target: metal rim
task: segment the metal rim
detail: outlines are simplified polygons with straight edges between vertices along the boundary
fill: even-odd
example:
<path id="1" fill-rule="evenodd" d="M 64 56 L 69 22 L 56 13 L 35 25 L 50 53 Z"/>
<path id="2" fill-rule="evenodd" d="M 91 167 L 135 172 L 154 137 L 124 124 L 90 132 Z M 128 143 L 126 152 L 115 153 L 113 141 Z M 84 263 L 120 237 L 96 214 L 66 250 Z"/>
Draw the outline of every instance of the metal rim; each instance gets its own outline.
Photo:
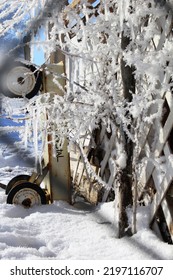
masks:
<path id="1" fill-rule="evenodd" d="M 4 95 L 11 98 L 25 98 L 30 99 L 37 95 L 41 87 L 43 80 L 42 70 L 41 72 L 35 65 L 28 63 L 30 64 L 26 64 L 23 62 L 14 60 L 11 61 L 6 61 L 6 63 L 2 65 L 4 66 L 0 68 L 0 92 Z"/>
<path id="2" fill-rule="evenodd" d="M 23 183 L 14 187 L 9 193 L 7 197 L 7 203 L 10 204 L 14 204 L 23 206 L 24 208 L 28 208 L 32 207 L 36 205 L 46 204 L 46 196 L 43 190 L 37 185 L 29 182 L 24 182 L 26 183 Z"/>
<path id="3" fill-rule="evenodd" d="M 28 68 L 23 66 L 16 66 L 18 67 L 14 67 L 12 70 L 11 69 L 7 75 L 6 79 L 6 83 L 8 90 L 17 96 L 24 96 L 26 95 L 34 89 L 36 82 L 35 76 L 33 72 Z"/>
<path id="4" fill-rule="evenodd" d="M 31 207 L 35 205 L 41 205 L 41 198 L 39 194 L 34 190 L 29 188 L 23 188 L 16 193 L 13 198 L 13 204 L 20 205 L 21 205 L 27 208 Z"/>

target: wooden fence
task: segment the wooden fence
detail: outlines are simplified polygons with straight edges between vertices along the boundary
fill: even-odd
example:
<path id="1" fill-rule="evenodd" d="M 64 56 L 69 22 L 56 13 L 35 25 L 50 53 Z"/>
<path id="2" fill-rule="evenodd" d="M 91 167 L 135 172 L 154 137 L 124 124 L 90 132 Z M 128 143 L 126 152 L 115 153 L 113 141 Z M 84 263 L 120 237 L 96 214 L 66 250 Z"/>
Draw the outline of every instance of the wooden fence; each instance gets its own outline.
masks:
<path id="1" fill-rule="evenodd" d="M 163 101 L 163 116 L 161 120 L 155 120 L 152 125 L 146 124 L 141 139 L 139 139 L 139 145 L 138 156 L 139 160 L 142 164 L 137 175 L 137 183 L 138 203 L 151 204 L 151 209 L 150 226 L 155 229 L 162 238 L 169 243 L 173 243 L 173 156 L 173 98 L 171 90 L 166 92 L 161 90 L 161 97 Z M 108 198 L 112 189 L 116 188 L 116 181 L 115 168 L 111 164 L 111 156 L 112 152 L 116 147 L 117 136 L 116 131 L 108 136 L 103 126 L 95 138 L 95 148 L 92 147 L 93 139 L 88 139 L 81 144 L 87 158 L 92 164 L 94 172 L 99 175 L 108 186 L 106 189 L 99 183 L 90 178 L 87 173 L 86 162 L 79 149 L 77 147 L 71 154 L 73 180 L 76 190 L 90 202 L 96 204 L 99 200 L 106 201 Z M 69 58 L 67 63 L 68 67 L 67 74 L 69 78 L 68 89 L 72 91 L 77 90 L 77 84 L 80 83 L 79 76 L 83 75 L 83 81 L 89 72 L 94 71 L 94 65 L 88 69 L 83 69 L 82 65 L 83 61 L 80 57 L 77 64 L 75 56 L 75 64 L 73 58 Z M 163 45 L 169 29 L 161 29 L 160 34 L 150 42 L 149 48 L 155 50 L 159 50 Z M 171 24 L 165 20 L 165 25 Z M 71 81 L 76 81 L 77 83 L 71 83 Z M 106 141 L 109 144 L 105 147 Z"/>

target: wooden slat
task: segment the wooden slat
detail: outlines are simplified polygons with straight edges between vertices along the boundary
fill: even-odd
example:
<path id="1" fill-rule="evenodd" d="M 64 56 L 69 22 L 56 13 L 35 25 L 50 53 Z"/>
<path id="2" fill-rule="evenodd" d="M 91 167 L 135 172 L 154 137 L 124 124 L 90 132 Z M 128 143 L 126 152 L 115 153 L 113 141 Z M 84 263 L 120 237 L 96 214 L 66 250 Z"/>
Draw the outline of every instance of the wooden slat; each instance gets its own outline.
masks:
<path id="1" fill-rule="evenodd" d="M 81 158 L 79 154 L 77 153 L 71 152 L 70 155 L 70 159 L 72 172 L 70 173 L 73 173 L 73 180 L 74 182 L 77 175 L 78 168 L 80 163 Z"/>
<path id="2" fill-rule="evenodd" d="M 149 141 L 146 141 L 145 148 L 144 148 L 146 156 L 149 158 L 151 154 L 150 146 L 148 142 Z"/>
<path id="3" fill-rule="evenodd" d="M 82 161 L 79 161 L 79 163 L 76 175 L 77 179 L 78 180 L 75 180 L 78 186 L 80 184 L 84 171 L 84 165 Z"/>
<path id="4" fill-rule="evenodd" d="M 168 103 L 170 110 L 173 108 L 173 97 L 171 92 L 169 90 L 167 93 L 166 91 L 165 97 Z"/>
<path id="5" fill-rule="evenodd" d="M 172 215 L 169 209 L 168 203 L 167 203 L 166 199 L 163 199 L 162 203 L 161 204 L 162 209 L 165 219 L 167 226 L 172 242 L 173 242 L 173 233 L 171 229 L 172 229 Z M 154 219 L 152 223 L 150 225 L 152 228 L 156 233 L 159 238 L 162 239 L 162 234 L 161 236 L 160 230 L 157 223 L 155 219 Z"/>
<path id="6" fill-rule="evenodd" d="M 80 4 L 81 0 L 73 0 L 73 2 L 67 6 L 64 10 L 65 15 L 69 10 L 71 10 L 75 8 Z M 95 0 L 87 0 L 88 3 L 92 5 L 93 4 L 97 1 Z M 98 6 L 100 3 L 97 4 L 97 5 Z M 80 11 L 79 9 L 78 14 Z"/>
<path id="7" fill-rule="evenodd" d="M 171 230 L 171 227 L 173 219 L 172 214 L 169 208 L 169 206 L 166 200 L 167 199 L 163 199 L 163 200 L 161 204 L 162 208 L 165 218 L 167 225 L 170 235 L 172 241 L 173 243 L 173 234 Z"/>
<path id="8" fill-rule="evenodd" d="M 153 201 L 151 205 L 151 216 L 150 225 L 156 224 L 155 220 L 155 216 L 159 208 L 162 207 L 166 222 L 172 240 L 173 242 L 173 233 L 171 230 L 173 223 L 173 214 L 166 199 L 166 195 L 169 189 L 171 183 L 173 179 L 173 163 L 170 155 L 172 155 L 169 145 L 167 141 L 168 138 L 173 126 L 173 98 L 170 92 L 167 92 L 165 95 L 170 111 L 164 126 L 156 127 L 157 131 L 159 128 L 159 136 L 155 146 L 153 157 L 155 158 L 159 157 L 163 149 L 165 155 L 166 163 L 166 174 L 159 180 L 158 176 L 161 176 L 160 171 L 155 168 L 154 164 L 147 162 L 146 166 L 143 169 L 143 176 L 142 176 L 144 187 L 148 181 L 151 176 L 153 177 L 154 183 L 156 189 L 156 193 L 154 197 Z M 147 157 L 150 157 L 150 147 L 147 140 L 148 135 L 147 133 L 147 137 L 142 141 L 146 143 L 143 148 Z"/>
<path id="9" fill-rule="evenodd" d="M 171 109 L 171 111 L 163 128 L 160 125 L 160 128 L 158 140 L 154 149 L 153 156 L 154 157 L 159 157 L 163 149 L 165 148 L 165 152 L 167 152 L 167 155 L 164 156 L 168 156 L 168 154 L 170 150 L 168 144 L 165 144 L 170 133 L 172 129 L 173 123 L 173 109 Z M 154 170 L 154 166 L 149 160 L 144 166 L 142 171 L 141 180 L 142 183 L 145 188 L 145 184 L 146 185 Z M 150 154 L 148 142 L 146 141 L 145 143 L 146 147 L 144 147 L 144 149 L 148 158 L 150 157 Z M 172 96 L 171 98 L 169 94 L 167 96 L 169 104 L 170 105 L 171 105 L 173 101 Z"/>
<path id="10" fill-rule="evenodd" d="M 141 180 L 137 183 L 140 185 L 140 191 L 138 193 L 138 197 L 141 197 L 143 191 L 151 176 L 154 169 L 154 165 L 152 161 L 146 161 L 143 165 L 143 166 L 140 176 L 139 180 Z M 142 187 L 143 185 L 143 189 Z"/>
<path id="11" fill-rule="evenodd" d="M 145 126 L 144 129 L 143 133 L 140 139 L 139 140 L 139 155 L 140 155 L 142 150 L 145 146 L 149 132 L 150 132 L 150 128 L 152 127 L 148 126 Z"/>
<path id="12" fill-rule="evenodd" d="M 110 140 L 109 139 L 109 144 L 106 151 L 105 155 L 101 163 L 101 167 L 100 172 L 102 178 L 104 173 L 104 172 L 109 159 L 110 155 L 112 151 L 113 145 L 115 144 L 113 140 L 115 140 L 115 135 L 112 134 Z"/>
<path id="13" fill-rule="evenodd" d="M 172 129 L 173 123 L 173 108 L 172 108 L 169 115 L 163 128 L 161 126 L 160 128 L 158 140 L 155 148 L 154 155 L 155 157 L 159 156 L 165 144 L 165 143 L 167 140 Z"/>
<path id="14" fill-rule="evenodd" d="M 171 181 L 172 183 L 173 177 L 173 163 L 170 162 L 168 165 L 168 167 L 165 175 L 160 185 L 156 184 L 155 185 L 157 189 L 157 191 L 154 197 L 153 201 L 151 205 L 151 223 L 153 222 L 155 215 L 163 200 L 169 188 Z M 154 180 L 154 176 L 157 176 L 156 173 L 153 173 L 153 178 Z M 157 179 L 155 177 L 155 183 Z"/>
<path id="15" fill-rule="evenodd" d="M 168 143 L 167 141 L 166 143 L 163 150 L 164 152 L 165 157 L 167 158 L 171 155 L 171 151 Z"/>
<path id="16" fill-rule="evenodd" d="M 163 239 L 158 225 L 155 219 L 152 225 L 152 228 L 156 234 L 160 239 Z"/>

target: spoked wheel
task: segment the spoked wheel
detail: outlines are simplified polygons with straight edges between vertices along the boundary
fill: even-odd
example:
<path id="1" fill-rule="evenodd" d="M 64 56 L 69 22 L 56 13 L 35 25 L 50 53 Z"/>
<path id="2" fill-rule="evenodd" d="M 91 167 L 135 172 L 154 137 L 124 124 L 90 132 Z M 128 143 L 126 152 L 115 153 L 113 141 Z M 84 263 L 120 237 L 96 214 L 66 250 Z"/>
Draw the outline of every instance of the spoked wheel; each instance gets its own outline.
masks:
<path id="1" fill-rule="evenodd" d="M 12 66 L 11 67 L 7 66 L 0 70 L 0 89 L 1 93 L 9 97 L 14 98 L 20 98 L 25 97 L 29 99 L 35 96 L 38 92 L 40 88 L 42 81 L 42 75 L 40 71 L 34 66 L 29 64 L 29 65 L 16 61 L 12 64 Z"/>
<path id="2" fill-rule="evenodd" d="M 10 180 L 6 187 L 6 192 L 5 190 L 6 196 L 11 190 L 11 189 L 15 187 L 15 186 L 25 182 L 29 181 L 30 177 L 31 176 L 24 174 L 26 175 L 18 175 Z"/>
<path id="3" fill-rule="evenodd" d="M 29 182 L 25 182 L 25 183 L 20 184 L 11 189 L 11 190 L 8 194 L 7 199 L 7 203 L 9 204 L 13 204 L 20 205 L 26 208 L 29 208 L 35 205 L 47 204 L 46 203 L 46 196 L 43 190 L 37 185 Z"/>

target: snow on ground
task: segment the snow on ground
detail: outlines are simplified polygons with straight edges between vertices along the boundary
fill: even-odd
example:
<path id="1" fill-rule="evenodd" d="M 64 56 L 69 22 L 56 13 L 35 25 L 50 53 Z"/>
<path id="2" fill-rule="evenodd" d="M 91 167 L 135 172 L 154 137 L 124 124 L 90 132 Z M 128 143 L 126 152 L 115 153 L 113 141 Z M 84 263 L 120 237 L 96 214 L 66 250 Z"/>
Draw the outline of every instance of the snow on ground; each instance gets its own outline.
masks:
<path id="1" fill-rule="evenodd" d="M 131 237 L 125 237 L 119 240 L 116 236 L 114 202 L 99 204 L 96 208 L 89 205 L 79 202 L 72 206 L 65 202 L 57 201 L 50 205 L 44 205 L 27 209 L 20 206 L 10 205 L 6 204 L 6 196 L 4 190 L 0 189 L 0 258 L 3 259 L 62 259 L 76 260 L 81 259 L 99 260 L 103 259 L 116 260 L 153 259 L 173 259 L 173 246 L 162 242 L 148 227 L 148 209 L 145 207 L 140 207 L 138 215 L 138 233 Z M 16 163 L 16 167 L 14 167 L 14 157 L 11 157 L 12 167 L 6 165 L 6 161 L 1 158 L 1 167 L 3 162 L 4 167 L 0 168 L 0 182 L 6 184 L 10 179 L 19 174 L 31 173 L 31 168 L 20 166 L 20 161 Z"/>
<path id="2" fill-rule="evenodd" d="M 116 237 L 114 202 L 100 204 L 96 207 L 79 202 L 72 206 L 65 202 L 61 201 L 57 201 L 50 205 L 44 205 L 27 209 L 20 206 L 6 204 L 6 196 L 4 190 L 0 188 L 0 259 L 52 259 L 97 260 L 106 259 L 113 260 L 156 259 L 173 259 L 173 246 L 162 242 L 148 227 L 148 211 L 147 207 L 140 207 L 138 215 L 138 232 L 133 236 L 120 239 Z M 1 134 L 0 143 L 0 182 L 6 184 L 15 176 L 21 174 L 31 174 L 33 169 L 34 163 L 31 157 L 28 161 L 29 151 L 27 154 L 20 145 L 13 144 L 13 139 L 9 136 L 4 140 Z M 6 139 L 11 141 L 5 143 Z"/>

